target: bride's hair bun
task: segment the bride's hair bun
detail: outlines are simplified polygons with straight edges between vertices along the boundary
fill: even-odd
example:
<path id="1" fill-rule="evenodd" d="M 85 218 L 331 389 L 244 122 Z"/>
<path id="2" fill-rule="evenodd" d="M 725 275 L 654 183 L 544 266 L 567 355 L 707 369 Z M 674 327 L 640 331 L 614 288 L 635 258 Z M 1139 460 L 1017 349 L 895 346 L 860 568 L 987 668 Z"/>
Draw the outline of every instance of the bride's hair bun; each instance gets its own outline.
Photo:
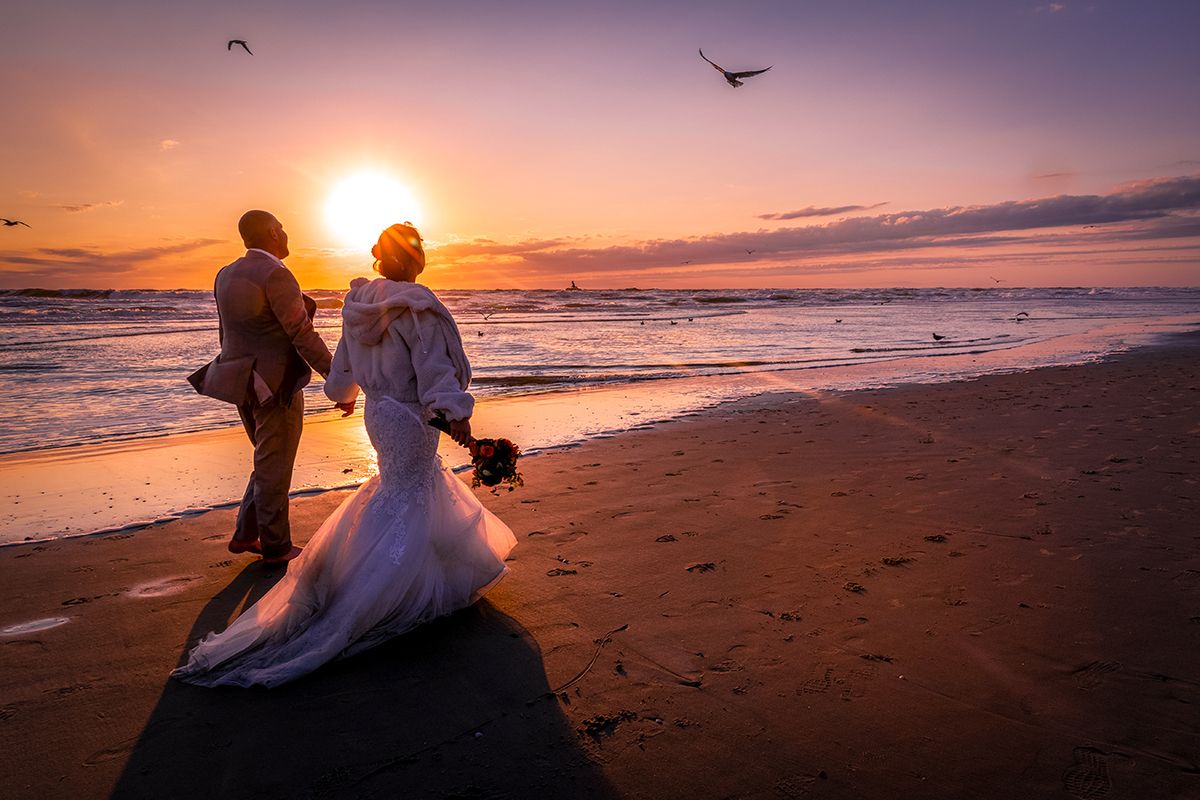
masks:
<path id="1" fill-rule="evenodd" d="M 382 273 L 385 264 L 403 267 L 410 264 L 418 267 L 418 272 L 425 267 L 425 254 L 420 234 L 410 221 L 389 226 L 381 233 L 377 242 L 372 248 L 371 252 L 377 263 L 376 269 Z"/>

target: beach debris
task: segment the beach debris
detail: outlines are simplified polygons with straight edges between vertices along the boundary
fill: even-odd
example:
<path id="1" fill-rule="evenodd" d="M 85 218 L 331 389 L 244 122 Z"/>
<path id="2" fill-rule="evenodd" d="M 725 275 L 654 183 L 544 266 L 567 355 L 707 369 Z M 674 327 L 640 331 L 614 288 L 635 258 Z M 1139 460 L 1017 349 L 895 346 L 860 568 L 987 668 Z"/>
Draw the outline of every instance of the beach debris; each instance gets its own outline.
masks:
<path id="1" fill-rule="evenodd" d="M 868 661 L 875 662 L 892 663 L 894 659 L 890 656 L 878 654 L 863 654 L 859 657 Z"/>
<path id="2" fill-rule="evenodd" d="M 669 542 L 674 542 L 678 540 L 674 535 L 670 534 L 665 534 L 656 538 L 655 542 L 660 542 L 664 543 Z"/>
<path id="3" fill-rule="evenodd" d="M 612 735 L 620 724 L 638 718 L 634 711 L 622 710 L 614 714 L 598 714 L 585 720 L 578 729 L 579 733 L 587 735 L 597 742 L 604 737 Z"/>
<path id="4" fill-rule="evenodd" d="M 702 58 L 720 72 L 731 87 L 736 88 L 740 87 L 744 84 L 742 79 L 758 75 L 763 73 L 771 69 L 773 65 L 766 68 L 755 70 L 736 72 L 729 71 L 707 58 L 703 53 L 702 48 L 698 50 Z"/>
<path id="5" fill-rule="evenodd" d="M 781 612 L 777 618 L 783 621 L 801 622 L 803 618 L 798 609 L 791 611 L 787 611 Z"/>
<path id="6" fill-rule="evenodd" d="M 552 568 L 546 572 L 546 576 L 553 577 L 577 574 L 577 570 L 573 569 Z"/>
<path id="7" fill-rule="evenodd" d="M 13 227 L 19 225 L 23 225 L 26 227 L 31 227 L 26 223 L 20 220 L 17 220 L 5 218 L 0 218 L 0 222 L 2 222 L 4 226 L 9 227 Z"/>
<path id="8" fill-rule="evenodd" d="M 597 647 L 592 657 L 584 667 L 570 679 L 556 688 L 541 695 L 536 699 L 543 699 L 558 696 L 585 676 L 592 668 L 596 662 L 603 647 L 612 641 L 612 636 L 629 628 L 628 622 L 611 630 L 595 641 Z M 527 701 L 527 705 L 531 704 L 537 700 Z"/>
<path id="9" fill-rule="evenodd" d="M 844 584 L 843 589 L 853 593 L 866 593 L 866 587 L 854 581 L 849 581 Z"/>
<path id="10" fill-rule="evenodd" d="M 913 563 L 914 559 L 902 556 L 897 557 L 884 557 L 881 559 L 881 563 L 888 566 L 901 566 L 909 563 Z"/>
<path id="11" fill-rule="evenodd" d="M 944 543 L 948 541 L 947 536 L 943 534 L 934 534 L 923 537 L 925 541 L 935 543 Z"/>
<path id="12" fill-rule="evenodd" d="M 716 570 L 716 564 L 713 562 L 706 562 L 694 564 L 686 568 L 686 571 L 691 572 L 698 572 L 702 573 Z"/>
<path id="13" fill-rule="evenodd" d="M 247 40 L 236 39 L 232 39 L 227 41 L 227 51 L 231 51 L 234 45 L 238 45 L 244 49 L 249 55 L 253 55 L 246 41 Z"/>
<path id="14" fill-rule="evenodd" d="M 949 338 L 945 335 L 941 335 L 935 332 L 931 334 L 935 341 L 940 341 Z"/>

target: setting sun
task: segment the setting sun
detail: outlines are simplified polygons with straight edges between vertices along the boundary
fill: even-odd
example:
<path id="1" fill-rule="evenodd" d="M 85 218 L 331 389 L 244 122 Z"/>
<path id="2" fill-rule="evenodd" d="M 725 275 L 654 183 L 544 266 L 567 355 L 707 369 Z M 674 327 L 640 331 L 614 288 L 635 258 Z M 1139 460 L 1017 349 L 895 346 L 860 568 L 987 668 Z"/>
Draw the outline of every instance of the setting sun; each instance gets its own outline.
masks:
<path id="1" fill-rule="evenodd" d="M 325 207 L 325 216 L 328 227 L 347 247 L 368 250 L 383 229 L 394 223 L 407 221 L 420 225 L 420 208 L 409 189 L 392 177 L 380 172 L 360 172 L 345 178 L 335 186 L 328 196 Z"/>

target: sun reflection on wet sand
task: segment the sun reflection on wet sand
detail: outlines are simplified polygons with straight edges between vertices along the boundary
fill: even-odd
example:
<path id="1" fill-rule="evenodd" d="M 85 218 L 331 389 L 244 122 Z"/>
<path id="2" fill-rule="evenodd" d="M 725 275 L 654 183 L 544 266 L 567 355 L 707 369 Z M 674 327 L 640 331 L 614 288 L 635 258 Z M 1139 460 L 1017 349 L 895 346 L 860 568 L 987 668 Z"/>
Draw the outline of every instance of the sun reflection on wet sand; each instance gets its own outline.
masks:
<path id="1" fill-rule="evenodd" d="M 1178 317 L 1112 325 L 1084 334 L 1059 337 L 1007 350 L 797 370 L 675 379 L 480 401 L 471 424 L 477 437 L 510 437 L 529 454 L 612 435 L 697 411 L 724 401 L 770 392 L 838 391 L 916 382 L 933 382 L 966 375 L 1019 370 L 1061 362 L 1066 352 L 1082 362 L 1147 340 L 1153 335 L 1196 325 L 1195 317 Z M 149 524 L 236 503 L 242 495 L 249 468 L 250 447 L 240 427 L 220 430 L 11 455 L 0 457 L 0 544 L 76 535 Z M 375 455 L 362 424 L 361 408 L 348 420 L 335 411 L 307 418 L 293 481 L 293 495 L 358 485 L 376 472 Z M 469 460 L 465 451 L 443 435 L 438 449 L 447 467 L 464 467 Z"/>

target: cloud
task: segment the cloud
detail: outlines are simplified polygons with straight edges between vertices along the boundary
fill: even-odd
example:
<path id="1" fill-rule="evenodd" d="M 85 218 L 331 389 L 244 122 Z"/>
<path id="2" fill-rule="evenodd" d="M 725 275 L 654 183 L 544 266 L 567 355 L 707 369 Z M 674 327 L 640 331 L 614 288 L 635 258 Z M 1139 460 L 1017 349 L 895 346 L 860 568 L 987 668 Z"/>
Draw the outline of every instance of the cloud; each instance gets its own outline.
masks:
<path id="1" fill-rule="evenodd" d="M 1063 12 L 1066 7 L 1065 3 L 1052 2 L 1047 5 L 1037 6 L 1035 8 L 1035 12 L 1039 13 L 1046 12 L 1053 14 Z"/>
<path id="2" fill-rule="evenodd" d="M 788 220 L 797 218 L 831 216 L 856 211 L 871 210 L 886 205 L 887 201 L 868 205 L 849 205 L 834 207 L 818 207 L 810 206 L 803 209 L 787 212 L 760 214 L 757 218 L 767 220 Z"/>
<path id="3" fill-rule="evenodd" d="M 732 233 L 714 233 L 687 238 L 650 240 L 602 247 L 566 246 L 559 240 L 531 240 L 502 245 L 484 239 L 438 250 L 440 258 L 450 261 L 490 256 L 532 275 L 674 270 L 686 259 L 693 270 L 704 264 L 724 264 L 741 270 L 762 268 L 757 262 L 835 258 L 903 251 L 956 248 L 1001 248 L 1007 246 L 1063 246 L 1069 242 L 1086 250 L 1105 244 L 1200 236 L 1200 176 L 1145 180 L 1122 186 L 1105 195 L 1065 195 L 976 206 L 957 206 L 848 218 L 823 224 Z M 1054 229 L 1074 229 L 1065 234 Z"/>
<path id="4" fill-rule="evenodd" d="M 71 213 L 78 213 L 91 211 L 104 208 L 118 207 L 124 204 L 122 199 L 117 201 L 109 201 L 98 203 L 88 203 L 68 205 L 60 205 L 59 208 Z"/>
<path id="5" fill-rule="evenodd" d="M 181 143 L 177 140 L 169 139 L 160 140 L 159 146 L 161 151 L 168 151 L 176 149 Z"/>
<path id="6" fill-rule="evenodd" d="M 1075 177 L 1077 173 L 1069 171 L 1060 171 L 1058 172 L 1051 172 L 1036 174 L 1031 177 L 1036 180 L 1056 180 L 1064 178 L 1071 178 Z"/>
<path id="7" fill-rule="evenodd" d="M 539 239 L 505 244 L 486 238 L 477 238 L 468 240 L 451 242 L 437 246 L 436 251 L 440 257 L 462 260 L 484 256 L 517 256 L 558 247 L 567 241 L 562 239 Z"/>
<path id="8" fill-rule="evenodd" d="M 67 277 L 76 275 L 97 276 L 128 272 L 162 257 L 188 253 L 226 242 L 218 239 L 197 239 L 169 245 L 142 248 L 122 251 L 106 252 L 88 248 L 41 248 L 34 250 L 32 255 L 18 252 L 0 252 L 0 266 L 18 268 L 7 271 L 30 275 Z"/>

